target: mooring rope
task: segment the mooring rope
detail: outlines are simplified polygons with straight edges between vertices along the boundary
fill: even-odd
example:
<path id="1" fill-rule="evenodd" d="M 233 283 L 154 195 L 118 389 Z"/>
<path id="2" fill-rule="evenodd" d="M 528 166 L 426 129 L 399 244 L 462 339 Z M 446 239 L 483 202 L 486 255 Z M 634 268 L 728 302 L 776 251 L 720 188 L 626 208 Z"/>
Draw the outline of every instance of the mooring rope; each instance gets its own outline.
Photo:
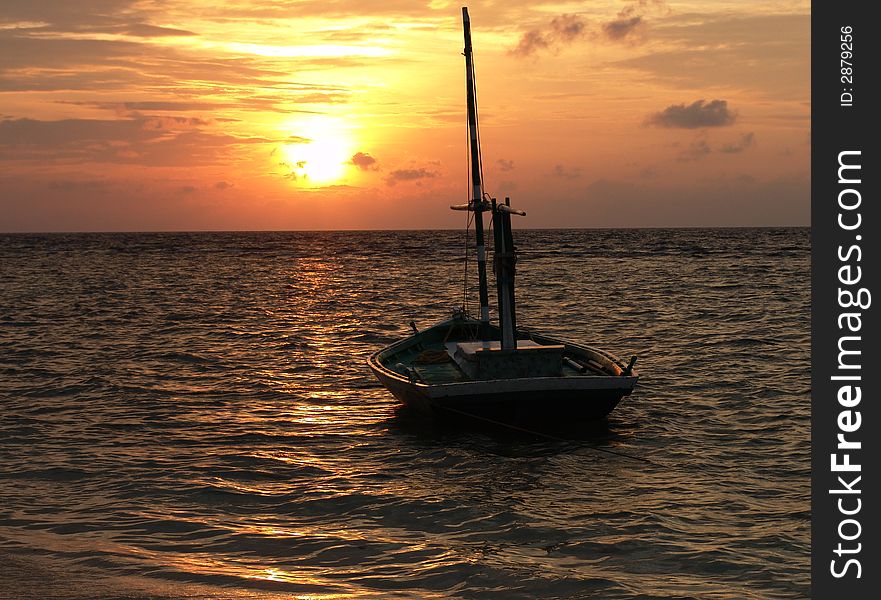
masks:
<path id="1" fill-rule="evenodd" d="M 617 451 L 611 450 L 589 445 L 577 440 L 568 439 L 537 431 L 481 416 L 473 413 L 450 407 L 435 405 L 439 408 L 468 417 L 521 432 L 559 442 L 577 444 L 585 448 L 649 464 L 660 467 L 666 466 L 646 458 L 640 457 Z"/>

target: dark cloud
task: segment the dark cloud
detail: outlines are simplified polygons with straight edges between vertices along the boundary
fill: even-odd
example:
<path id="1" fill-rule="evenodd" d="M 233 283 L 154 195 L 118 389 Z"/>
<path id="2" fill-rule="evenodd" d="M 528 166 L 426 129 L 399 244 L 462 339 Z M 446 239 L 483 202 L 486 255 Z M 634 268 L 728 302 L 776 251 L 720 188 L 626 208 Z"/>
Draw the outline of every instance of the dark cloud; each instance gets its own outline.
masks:
<path id="1" fill-rule="evenodd" d="M 0 30 L 0 91 L 105 90 L 125 90 L 128 95 L 132 87 L 155 90 L 161 89 L 179 96 L 191 96 L 194 92 L 204 97 L 229 98 L 238 87 L 251 92 L 255 86 L 287 92 L 301 90 L 285 82 L 290 72 L 273 69 L 271 63 L 256 57 L 214 58 L 193 54 L 184 55 L 174 49 L 155 45 L 149 42 L 111 40 L 50 38 L 21 36 L 9 31 Z M 299 97 L 323 91 L 319 89 L 302 89 L 303 93 L 276 94 L 272 99 L 277 105 L 293 102 Z M 253 102 L 247 93 L 241 93 L 241 102 L 250 106 Z M 304 100 L 313 103 L 319 99 L 312 97 Z M 149 65 L 145 65 L 144 57 L 149 57 Z"/>
<path id="2" fill-rule="evenodd" d="M 59 70 L 47 71 L 27 71 L 19 69 L 4 71 L 0 68 L 0 92 L 64 91 L 75 91 L 86 90 L 92 92 L 100 90 L 121 90 L 137 84 L 149 85 L 152 77 L 139 73 L 133 73 L 130 69 L 116 68 L 102 68 L 88 73 L 71 71 L 63 72 Z"/>
<path id="3" fill-rule="evenodd" d="M 725 126 L 733 124 L 736 118 L 735 114 L 729 111 L 727 101 L 723 100 L 714 100 L 707 102 L 702 99 L 687 105 L 683 104 L 672 105 L 663 110 L 648 117 L 645 123 L 649 125 L 670 128 L 679 128 L 690 129 Z"/>
<path id="4" fill-rule="evenodd" d="M 705 139 L 698 139 L 689 144 L 689 146 L 679 155 L 678 160 L 686 162 L 699 160 L 707 156 L 713 151 Z"/>
<path id="5" fill-rule="evenodd" d="M 408 181 L 418 181 L 424 179 L 428 179 L 437 177 L 439 173 L 423 168 L 417 169 L 403 169 L 392 171 L 386 179 L 387 184 L 391 186 L 395 185 L 399 182 Z"/>
<path id="6" fill-rule="evenodd" d="M 565 14 L 552 19 L 550 26 L 551 31 L 554 37 L 560 40 L 568 42 L 580 37 L 585 31 L 585 21 L 577 15 Z"/>
<path id="7" fill-rule="evenodd" d="M 74 146 L 87 145 L 110 141 L 147 141 L 161 136 L 162 132 L 149 127 L 145 128 L 143 121 L 125 120 L 73 119 L 46 121 L 30 119 L 9 119 L 0 122 L 0 152 L 10 151 L 9 158 L 14 157 L 16 152 L 25 152 L 29 149 L 50 150 L 54 148 L 61 152 Z"/>
<path id="8" fill-rule="evenodd" d="M 123 28 L 123 32 L 133 36 L 142 37 L 160 37 L 183 36 L 190 36 L 197 35 L 193 32 L 179 29 L 157 26 L 144 23 L 137 23 Z"/>
<path id="9" fill-rule="evenodd" d="M 276 171 L 276 174 L 279 174 L 283 177 L 290 180 L 295 181 L 308 178 L 307 174 L 298 175 L 297 170 L 304 170 L 308 161 L 304 160 L 301 160 L 293 162 L 289 162 L 283 159 L 276 164 L 283 169 L 280 173 Z M 271 156 L 276 153 L 277 148 L 272 150 Z"/>
<path id="10" fill-rule="evenodd" d="M 317 59 L 313 57 L 286 58 L 283 67 L 274 59 L 258 56 L 214 56 L 186 51 L 174 46 L 157 44 L 146 38 L 119 40 L 68 38 L 0 29 L 0 91 L 123 90 L 130 96 L 132 88 L 161 90 L 176 101 L 187 98 L 197 101 L 222 99 L 235 101 L 236 105 L 245 109 L 301 112 L 301 104 L 343 103 L 349 100 L 350 91 L 345 87 L 310 84 L 290 80 L 290 70 L 324 69 L 352 64 L 346 56 Z M 254 93 L 255 88 L 266 93 Z"/>
<path id="11" fill-rule="evenodd" d="M 575 179 L 581 176 L 582 170 L 576 167 L 565 167 L 561 164 L 555 164 L 553 171 L 553 175 L 565 179 Z"/>
<path id="12" fill-rule="evenodd" d="M 225 181 L 219 181 L 215 183 L 214 188 L 218 190 L 225 190 L 233 186 L 229 183 Z"/>
<path id="13" fill-rule="evenodd" d="M 63 39 L 56 37 L 48 38 L 18 34 L 15 30 L 7 31 L 0 30 L 0 69 L 40 68 L 67 69 L 76 64 L 76 68 L 102 66 L 112 67 L 130 64 L 131 57 L 146 53 L 143 43 L 132 41 L 85 39 Z"/>
<path id="14" fill-rule="evenodd" d="M 377 160 L 368 153 L 358 152 L 351 157 L 350 163 L 354 165 L 363 171 L 373 171 L 378 170 Z"/>
<path id="15" fill-rule="evenodd" d="M 653 9 L 657 12 L 666 12 L 666 3 L 662 0 L 638 0 L 631 2 L 618 13 L 615 19 L 602 24 L 601 29 L 603 35 L 610 40 L 617 41 L 628 40 L 636 42 L 646 23 L 646 14 Z"/>
<path id="16" fill-rule="evenodd" d="M 753 132 L 749 132 L 742 135 L 738 141 L 722 145 L 719 149 L 719 152 L 730 154 L 743 152 L 745 150 L 751 147 L 755 142 L 755 137 Z"/>
<path id="17" fill-rule="evenodd" d="M 110 120 L 88 119 L 67 119 L 51 121 L 28 119 L 9 119 L 0 121 L 0 160 L 41 163 L 49 161 L 69 164 L 102 163 L 138 164 L 148 166 L 218 164 L 225 162 L 234 147 L 241 144 L 264 143 L 271 141 L 260 138 L 243 138 L 223 133 L 201 130 L 205 122 L 199 119 L 167 117 Z"/>
<path id="18" fill-rule="evenodd" d="M 540 50 L 549 49 L 556 51 L 583 36 L 586 32 L 586 23 L 579 15 L 564 14 L 552 19 L 547 26 L 530 30 L 523 33 L 516 47 L 511 50 L 511 54 L 522 57 L 532 56 Z"/>
<path id="19" fill-rule="evenodd" d="M 2 33 L 15 38 L 20 53 L 29 61 L 34 55 L 26 45 L 29 41 L 44 48 L 73 47 L 77 41 L 80 47 L 97 46 L 104 41 L 95 39 L 62 39 L 65 33 L 81 36 L 92 34 L 116 34 L 142 38 L 193 36 L 194 32 L 177 28 L 156 25 L 151 23 L 154 17 L 164 20 L 168 19 L 167 12 L 163 14 L 164 6 L 133 0 L 78 0 L 74 2 L 35 2 L 28 0 L 3 0 L 0 12 L 0 22 L 15 25 Z M 58 53 L 59 58 L 68 65 L 81 63 L 75 60 L 76 54 Z M 108 41 L 104 46 L 126 44 L 120 41 Z M 111 61 L 120 56 L 110 52 L 105 54 Z M 126 52 L 125 57 L 134 56 Z"/>
<path id="20" fill-rule="evenodd" d="M 755 141 L 755 136 L 753 132 L 749 132 L 742 135 L 737 141 L 726 143 L 713 147 L 709 144 L 706 138 L 706 133 L 702 133 L 684 150 L 678 155 L 677 160 L 684 162 L 699 160 L 709 155 L 714 152 L 718 152 L 724 154 L 735 154 L 743 152 L 753 145 Z"/>
<path id="21" fill-rule="evenodd" d="M 553 18 L 547 25 L 530 29 L 522 34 L 517 44 L 509 53 L 522 57 L 535 56 L 538 52 L 546 49 L 555 52 L 581 38 L 603 38 L 613 41 L 636 41 L 639 33 L 643 30 L 646 23 L 646 16 L 651 10 L 665 12 L 667 7 L 663 0 L 635 0 L 618 12 L 615 18 L 606 22 L 591 24 L 580 15 L 564 14 Z"/>
<path id="22" fill-rule="evenodd" d="M 540 30 L 531 30 L 522 34 L 517 46 L 510 51 L 512 54 L 523 57 L 534 55 L 537 51 L 549 47 L 549 42 Z"/>
<path id="23" fill-rule="evenodd" d="M 212 111 L 231 106 L 230 104 L 226 104 L 206 102 L 168 101 L 145 101 L 123 102 L 79 102 L 58 100 L 58 104 L 68 104 L 110 110 L 119 113 L 124 112 L 147 111 L 162 111 L 166 112 L 187 111 Z"/>
<path id="24" fill-rule="evenodd" d="M 627 18 L 620 18 L 610 22 L 603 24 L 602 29 L 606 36 L 614 40 L 619 40 L 633 33 L 643 22 L 641 15 Z"/>
<path id="25" fill-rule="evenodd" d="M 62 25 L 72 29 L 87 24 L 107 24 L 127 19 L 131 20 L 134 15 L 142 14 L 137 6 L 143 4 L 137 0 L 79 0 L 75 2 L 45 2 L 29 0 L 3 0 L 0 15 L 0 22 L 36 22 Z"/>
<path id="26" fill-rule="evenodd" d="M 206 125 L 210 122 L 197 117 L 157 116 L 143 116 L 137 115 L 136 121 L 142 122 L 144 128 L 156 129 L 159 130 L 188 129 Z"/>
<path id="27" fill-rule="evenodd" d="M 514 162 L 511 160 L 503 159 L 499 159 L 495 162 L 498 164 L 499 168 L 502 172 L 508 172 L 514 170 Z"/>

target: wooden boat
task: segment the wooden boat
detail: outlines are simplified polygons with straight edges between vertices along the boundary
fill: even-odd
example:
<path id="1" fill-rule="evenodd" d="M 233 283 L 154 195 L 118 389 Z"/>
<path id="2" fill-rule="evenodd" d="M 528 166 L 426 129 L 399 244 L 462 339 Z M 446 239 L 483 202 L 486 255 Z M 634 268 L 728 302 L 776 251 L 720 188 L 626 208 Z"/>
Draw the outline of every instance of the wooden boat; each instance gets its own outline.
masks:
<path id="1" fill-rule="evenodd" d="M 623 398 L 631 393 L 638 379 L 634 366 L 636 356 L 626 364 L 609 352 L 517 328 L 514 291 L 515 255 L 510 216 L 526 214 L 512 208 L 508 197 L 503 204 L 484 193 L 479 142 L 474 71 L 468 8 L 463 8 L 467 86 L 467 103 L 472 193 L 468 203 L 450 208 L 472 212 L 475 226 L 480 312 L 479 318 L 469 316 L 464 306 L 454 312 L 451 318 L 421 331 L 412 323 L 413 335 L 375 353 L 368 360 L 368 365 L 379 380 L 396 398 L 421 412 L 439 416 L 469 415 L 509 422 L 530 419 L 593 419 L 607 416 Z M 494 237 L 494 262 L 498 303 L 498 324 L 490 323 L 483 213 L 491 214 Z"/>

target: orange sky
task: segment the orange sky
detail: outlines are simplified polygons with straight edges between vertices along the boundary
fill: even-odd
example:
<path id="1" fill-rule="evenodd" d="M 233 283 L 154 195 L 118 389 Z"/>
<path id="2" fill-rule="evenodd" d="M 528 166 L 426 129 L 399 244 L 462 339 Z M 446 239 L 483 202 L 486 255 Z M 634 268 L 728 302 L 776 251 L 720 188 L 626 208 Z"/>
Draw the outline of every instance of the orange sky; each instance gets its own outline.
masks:
<path id="1" fill-rule="evenodd" d="M 447 210 L 467 196 L 464 66 L 460 3 L 437 0 L 260 0 L 79 0 L 75 2 L 2 1 L 0 15 L 0 231 L 386 229 L 462 227 L 465 214 Z M 486 190 L 529 212 L 519 227 L 623 227 L 809 225 L 810 185 L 810 2 L 603 0 L 591 2 L 497 0 L 470 3 L 478 83 Z"/>

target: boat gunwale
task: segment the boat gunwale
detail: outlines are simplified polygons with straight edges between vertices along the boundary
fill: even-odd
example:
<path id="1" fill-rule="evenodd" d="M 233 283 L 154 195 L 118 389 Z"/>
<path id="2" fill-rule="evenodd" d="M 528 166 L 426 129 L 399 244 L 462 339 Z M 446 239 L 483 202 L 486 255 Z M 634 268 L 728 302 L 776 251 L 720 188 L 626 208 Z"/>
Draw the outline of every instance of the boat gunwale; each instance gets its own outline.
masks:
<path id="1" fill-rule="evenodd" d="M 479 324 L 479 321 L 468 318 L 454 318 L 437 323 L 424 330 L 397 341 L 373 353 L 367 360 L 368 366 L 375 372 L 380 372 L 386 377 L 396 380 L 407 385 L 434 390 L 463 389 L 467 387 L 479 387 L 489 384 L 504 384 L 508 382 L 520 382 L 539 381 L 547 384 L 557 381 L 561 382 L 565 381 L 571 385 L 575 382 L 602 382 L 619 381 L 624 384 L 617 387 L 628 390 L 628 394 L 633 390 L 639 378 L 638 372 L 634 368 L 630 375 L 598 375 L 592 374 L 561 376 L 497 379 L 475 380 L 456 382 L 428 384 L 423 382 L 416 381 L 397 372 L 384 365 L 380 359 L 380 355 L 413 342 L 414 338 L 436 328 L 455 323 L 472 324 Z M 579 344 L 527 330 L 518 330 L 531 338 L 536 337 L 563 344 L 567 350 L 571 348 L 598 355 L 606 359 L 623 371 L 625 367 L 619 358 L 604 350 Z M 606 389 L 615 389 L 616 386 L 600 386 Z"/>

